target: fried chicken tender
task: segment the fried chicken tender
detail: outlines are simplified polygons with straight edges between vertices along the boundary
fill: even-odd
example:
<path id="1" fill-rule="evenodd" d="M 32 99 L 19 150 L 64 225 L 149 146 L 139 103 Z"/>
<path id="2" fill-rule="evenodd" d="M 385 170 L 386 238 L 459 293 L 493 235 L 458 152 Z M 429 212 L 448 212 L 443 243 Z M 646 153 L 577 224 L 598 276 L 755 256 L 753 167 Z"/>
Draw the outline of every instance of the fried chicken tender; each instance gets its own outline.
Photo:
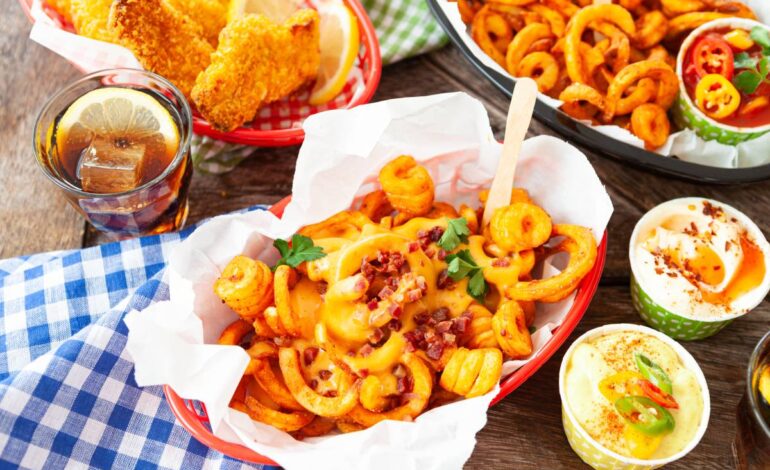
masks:
<path id="1" fill-rule="evenodd" d="M 183 13 L 201 26 L 203 34 L 208 42 L 214 47 L 217 47 L 219 33 L 225 26 L 227 22 L 227 18 L 226 3 L 219 0 L 169 0 L 171 6 Z"/>
<path id="2" fill-rule="evenodd" d="M 112 0 L 71 0 L 69 11 L 72 22 L 76 32 L 80 35 L 94 39 L 113 43 L 117 42 L 115 34 L 108 26 L 108 20 Z M 63 8 L 66 2 L 58 1 L 57 4 Z"/>
<path id="3" fill-rule="evenodd" d="M 206 39 L 200 26 L 190 18 L 177 10 L 165 0 L 114 0 L 109 23 L 118 37 L 120 44 L 130 49 L 145 69 L 160 74 L 177 86 L 184 95 L 189 97 L 196 78 L 209 64 L 214 50 Z"/>
<path id="4" fill-rule="evenodd" d="M 284 25 L 277 25 L 262 15 L 249 15 L 232 21 L 221 31 L 218 48 L 212 57 L 211 65 L 198 76 L 192 92 L 192 98 L 201 114 L 218 130 L 228 132 L 253 119 L 258 109 L 262 106 L 287 96 L 316 77 L 320 64 L 319 37 L 319 15 L 315 10 L 305 9 L 294 13 Z"/>

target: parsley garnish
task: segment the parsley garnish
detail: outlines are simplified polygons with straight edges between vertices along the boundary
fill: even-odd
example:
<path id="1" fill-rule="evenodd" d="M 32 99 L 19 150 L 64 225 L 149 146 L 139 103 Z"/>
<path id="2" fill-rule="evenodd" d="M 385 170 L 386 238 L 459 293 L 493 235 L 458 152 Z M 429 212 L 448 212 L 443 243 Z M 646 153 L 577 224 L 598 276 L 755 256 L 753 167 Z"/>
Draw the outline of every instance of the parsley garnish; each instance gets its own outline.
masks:
<path id="1" fill-rule="evenodd" d="M 747 53 L 743 52 L 735 55 L 734 60 L 734 69 L 745 69 L 733 77 L 733 83 L 737 89 L 746 94 L 750 95 L 754 93 L 763 82 L 770 83 L 770 33 L 762 27 L 756 27 L 751 30 L 750 35 L 751 39 L 763 48 L 763 57 L 759 58 L 752 57 Z"/>
<path id="2" fill-rule="evenodd" d="M 750 38 L 759 45 L 763 47 L 765 54 L 770 54 L 770 33 L 764 28 L 759 26 L 755 26 L 750 32 Z"/>
<path id="3" fill-rule="evenodd" d="M 484 278 L 482 268 L 478 266 L 472 257 L 469 250 L 466 249 L 454 254 L 450 254 L 446 258 L 448 265 L 447 273 L 452 280 L 458 281 L 466 277 L 470 278 L 466 291 L 479 302 L 483 302 L 485 296 L 488 290 L 487 284 Z"/>
<path id="4" fill-rule="evenodd" d="M 467 238 L 471 233 L 467 226 L 467 222 L 463 217 L 449 220 L 447 228 L 437 243 L 442 248 L 447 251 L 452 251 L 463 242 L 467 242 Z"/>
<path id="5" fill-rule="evenodd" d="M 298 234 L 292 236 L 290 247 L 287 241 L 280 239 L 274 241 L 273 246 L 278 250 L 282 257 L 278 261 L 272 269 L 274 270 L 281 265 L 287 265 L 291 267 L 298 267 L 302 262 L 315 260 L 326 256 L 321 247 L 314 246 L 312 239 L 308 237 Z"/>

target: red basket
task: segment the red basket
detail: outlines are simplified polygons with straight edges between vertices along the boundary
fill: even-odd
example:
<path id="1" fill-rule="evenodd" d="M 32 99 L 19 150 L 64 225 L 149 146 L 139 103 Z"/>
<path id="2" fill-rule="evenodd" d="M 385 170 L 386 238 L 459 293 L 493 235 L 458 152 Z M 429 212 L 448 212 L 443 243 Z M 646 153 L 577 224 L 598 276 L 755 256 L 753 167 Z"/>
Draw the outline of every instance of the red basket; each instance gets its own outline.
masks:
<path id="1" fill-rule="evenodd" d="M 194 110 L 193 115 L 193 127 L 196 134 L 203 135 L 227 142 L 257 146 L 270 147 L 290 146 L 303 143 L 305 133 L 298 123 L 305 118 L 304 113 L 284 119 L 273 117 L 268 120 L 257 117 L 250 127 L 242 127 L 230 132 L 221 132 L 216 130 Z M 361 70 L 363 83 L 349 101 L 338 107 L 328 107 L 328 109 L 349 109 L 369 102 L 375 93 L 381 77 L 382 65 L 379 42 L 373 25 L 359 0 L 343 0 L 357 18 L 360 32 L 360 48 L 358 58 L 358 66 Z M 60 15 L 50 8 L 44 6 L 46 13 L 63 29 L 73 32 L 72 26 L 64 22 Z M 287 109 L 307 108 L 307 104 L 293 98 L 290 102 L 284 103 L 280 112 L 276 111 L 281 117 Z M 34 23 L 31 12 L 32 0 L 19 0 L 26 15 Z M 283 128 L 263 129 L 259 127 L 260 123 L 269 123 L 272 127 L 277 122 Z M 317 108 L 326 109 L 326 105 Z"/>
<path id="2" fill-rule="evenodd" d="M 598 256 L 594 267 L 579 285 L 574 303 L 561 325 L 553 331 L 553 336 L 535 358 L 501 381 L 499 394 L 492 400 L 490 406 L 494 405 L 521 385 L 545 363 L 567 339 L 582 318 L 596 292 L 605 262 L 607 233 L 605 232 L 601 243 L 598 248 Z M 189 431 L 196 439 L 205 445 L 233 458 L 260 464 L 279 465 L 274 461 L 244 446 L 223 440 L 215 436 L 208 425 L 208 419 L 204 404 L 181 398 L 168 385 L 164 385 L 163 390 L 171 409 L 183 427 Z M 275 204 L 269 210 L 280 218 L 291 197 L 287 197 Z"/>

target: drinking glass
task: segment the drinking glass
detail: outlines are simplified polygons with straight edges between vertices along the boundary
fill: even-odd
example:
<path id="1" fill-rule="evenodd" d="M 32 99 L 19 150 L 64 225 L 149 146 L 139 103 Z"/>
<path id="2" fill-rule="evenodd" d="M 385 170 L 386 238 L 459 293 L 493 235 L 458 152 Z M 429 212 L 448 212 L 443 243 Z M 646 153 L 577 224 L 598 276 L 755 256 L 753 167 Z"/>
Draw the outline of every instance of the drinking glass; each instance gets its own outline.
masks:
<path id="1" fill-rule="evenodd" d="M 736 467 L 740 469 L 765 469 L 770 468 L 770 407 L 764 400 L 759 392 L 758 385 L 761 373 L 763 369 L 770 366 L 770 331 L 760 341 L 755 348 L 750 358 L 747 370 L 745 392 L 737 410 L 737 432 L 733 447 Z"/>
<path id="2" fill-rule="evenodd" d="M 188 212 L 188 193 L 192 172 L 190 145 L 192 133 L 192 119 L 190 107 L 182 93 L 173 85 L 161 76 L 146 71 L 131 69 L 111 69 L 92 73 L 67 86 L 50 98 L 41 111 L 36 123 L 33 139 L 37 162 L 47 178 L 60 188 L 69 203 L 97 229 L 104 232 L 112 239 L 119 239 L 141 235 L 161 233 L 180 229 L 185 223 Z M 53 135 L 57 122 L 74 101 L 90 91 L 106 87 L 124 87 L 146 92 L 167 109 L 178 129 L 179 141 L 177 151 L 166 168 L 156 177 L 132 189 L 116 193 L 90 193 L 75 185 L 64 175 Z M 146 158 L 159 158 L 149 154 Z"/>

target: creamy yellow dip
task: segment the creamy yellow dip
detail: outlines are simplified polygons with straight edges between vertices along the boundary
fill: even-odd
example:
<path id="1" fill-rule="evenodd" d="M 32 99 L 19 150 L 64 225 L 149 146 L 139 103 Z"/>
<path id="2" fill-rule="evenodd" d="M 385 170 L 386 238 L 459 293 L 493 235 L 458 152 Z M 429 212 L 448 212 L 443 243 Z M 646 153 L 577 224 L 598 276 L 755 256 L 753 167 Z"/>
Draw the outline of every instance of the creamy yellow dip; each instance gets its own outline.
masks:
<path id="1" fill-rule="evenodd" d="M 673 394 L 679 405 L 679 409 L 669 409 L 675 420 L 674 431 L 661 437 L 657 448 L 647 459 L 667 458 L 683 450 L 693 439 L 700 425 L 704 407 L 701 389 L 695 373 L 685 367 L 677 353 L 668 345 L 656 337 L 638 331 L 616 331 L 582 342 L 575 347 L 566 368 L 564 388 L 568 407 L 582 428 L 601 445 L 610 450 L 627 457 L 641 458 L 632 451 L 636 444 L 625 437 L 628 425 L 609 400 L 600 392 L 599 383 L 605 378 L 622 371 L 639 372 L 634 359 L 634 353 L 642 353 L 660 366 L 669 376 L 673 385 Z"/>

